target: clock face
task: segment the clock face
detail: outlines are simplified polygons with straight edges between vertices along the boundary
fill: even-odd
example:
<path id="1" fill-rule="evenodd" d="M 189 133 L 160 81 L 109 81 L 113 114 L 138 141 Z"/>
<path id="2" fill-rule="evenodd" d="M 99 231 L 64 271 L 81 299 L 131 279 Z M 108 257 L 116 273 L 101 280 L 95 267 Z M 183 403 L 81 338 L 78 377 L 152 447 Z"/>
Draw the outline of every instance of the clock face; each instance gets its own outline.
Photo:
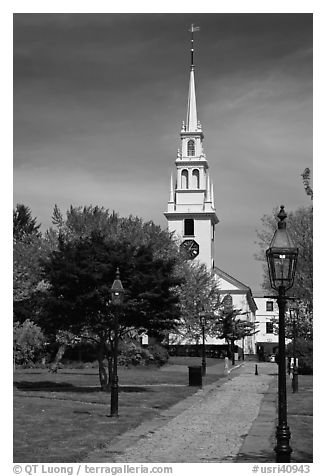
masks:
<path id="1" fill-rule="evenodd" d="M 193 259 L 197 257 L 199 253 L 199 246 L 197 242 L 193 240 L 187 239 L 188 240 L 184 240 L 181 244 L 182 250 L 183 248 L 186 252 L 188 256 L 188 259 Z"/>

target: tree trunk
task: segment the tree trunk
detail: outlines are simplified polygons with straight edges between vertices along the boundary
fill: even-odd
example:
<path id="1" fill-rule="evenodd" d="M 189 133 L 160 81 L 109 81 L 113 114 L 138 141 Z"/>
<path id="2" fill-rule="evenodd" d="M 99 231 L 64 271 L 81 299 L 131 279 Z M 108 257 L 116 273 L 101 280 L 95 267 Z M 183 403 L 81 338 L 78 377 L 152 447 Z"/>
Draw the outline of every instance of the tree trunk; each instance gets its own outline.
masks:
<path id="1" fill-rule="evenodd" d="M 112 345 L 110 345 L 110 350 L 107 345 L 105 346 L 106 352 L 106 356 L 108 363 L 108 381 L 110 388 L 112 383 L 113 369 L 113 362 L 112 357 L 113 353 L 112 349 Z"/>
<path id="2" fill-rule="evenodd" d="M 105 364 L 106 352 L 106 345 L 105 341 L 101 341 L 99 345 L 98 352 L 99 373 L 99 377 L 101 388 L 104 391 L 109 391 L 110 387 L 106 368 Z"/>
<path id="3" fill-rule="evenodd" d="M 59 365 L 67 347 L 67 344 L 65 343 L 61 343 L 63 344 L 60 344 L 57 352 L 53 362 L 50 367 L 49 371 L 56 374 L 59 367 Z"/>

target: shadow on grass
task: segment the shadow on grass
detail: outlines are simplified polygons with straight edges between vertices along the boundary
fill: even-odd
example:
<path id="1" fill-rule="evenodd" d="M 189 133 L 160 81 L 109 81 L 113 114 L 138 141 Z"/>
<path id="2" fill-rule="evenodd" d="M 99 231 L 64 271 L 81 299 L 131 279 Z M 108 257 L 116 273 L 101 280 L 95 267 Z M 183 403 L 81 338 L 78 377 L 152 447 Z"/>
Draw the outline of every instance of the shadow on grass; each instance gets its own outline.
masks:
<path id="1" fill-rule="evenodd" d="M 15 374 L 17 375 L 21 374 L 34 375 L 44 375 L 48 374 L 53 375 L 74 375 L 92 376 L 97 375 L 97 369 L 94 369 L 94 372 L 84 372 L 83 369 L 77 369 L 73 371 L 68 371 L 64 369 L 60 369 L 56 372 L 52 372 L 48 369 L 41 369 L 38 371 L 31 371 L 24 369 L 16 369 Z"/>
<path id="2" fill-rule="evenodd" d="M 22 381 L 18 382 L 14 382 L 14 387 L 18 388 L 16 390 L 42 392 L 46 391 L 59 392 L 75 392 L 85 393 L 104 392 L 100 387 L 76 386 L 72 384 L 66 383 L 58 383 L 50 381 L 37 382 Z M 119 392 L 132 393 L 132 392 L 136 393 L 147 392 L 151 390 L 145 387 L 125 386 L 119 386 Z"/>

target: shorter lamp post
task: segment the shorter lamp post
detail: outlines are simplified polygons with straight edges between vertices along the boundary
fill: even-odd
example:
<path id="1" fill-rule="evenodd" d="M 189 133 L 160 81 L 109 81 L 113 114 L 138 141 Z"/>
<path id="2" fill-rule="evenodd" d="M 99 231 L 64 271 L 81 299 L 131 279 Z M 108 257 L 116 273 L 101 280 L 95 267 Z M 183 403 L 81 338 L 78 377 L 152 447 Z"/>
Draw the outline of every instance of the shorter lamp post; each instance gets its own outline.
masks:
<path id="1" fill-rule="evenodd" d="M 119 390 L 118 381 L 118 353 L 119 325 L 117 313 L 115 313 L 114 320 L 114 330 L 113 353 L 113 370 L 111 392 L 111 410 L 110 417 L 118 417 L 118 394 Z M 119 267 L 116 271 L 116 276 L 111 289 L 111 301 L 114 306 L 118 306 L 122 304 L 124 291 L 120 278 Z"/>
<path id="2" fill-rule="evenodd" d="M 200 319 L 202 334 L 202 375 L 205 376 L 206 374 L 206 355 L 205 336 L 205 324 L 206 326 L 205 316 L 203 312 L 200 315 Z"/>
<path id="3" fill-rule="evenodd" d="M 285 353 L 285 321 L 286 291 L 293 286 L 298 253 L 298 248 L 295 247 L 293 242 L 286 229 L 286 224 L 285 220 L 287 216 L 284 210 L 284 206 L 282 206 L 278 215 L 279 220 L 277 229 L 275 232 L 269 248 L 266 252 L 270 282 L 273 289 L 278 291 L 277 301 L 279 309 L 279 347 L 278 370 L 278 425 L 276 431 L 277 444 L 274 450 L 276 454 L 276 462 L 290 462 L 292 449 L 289 444 L 291 436 L 290 430 L 287 424 L 286 374 Z"/>
<path id="4" fill-rule="evenodd" d="M 297 322 L 298 312 L 299 312 L 297 303 L 293 303 L 290 309 L 290 313 L 292 326 L 293 336 L 292 347 L 293 353 L 293 360 L 292 389 L 293 393 L 297 393 L 298 391 L 298 369 L 296 353 L 296 340 L 297 326 Z"/>
<path id="5" fill-rule="evenodd" d="M 232 348 L 232 364 L 234 367 L 235 363 L 235 322 L 233 319 L 232 326 L 232 338 L 231 342 Z"/>

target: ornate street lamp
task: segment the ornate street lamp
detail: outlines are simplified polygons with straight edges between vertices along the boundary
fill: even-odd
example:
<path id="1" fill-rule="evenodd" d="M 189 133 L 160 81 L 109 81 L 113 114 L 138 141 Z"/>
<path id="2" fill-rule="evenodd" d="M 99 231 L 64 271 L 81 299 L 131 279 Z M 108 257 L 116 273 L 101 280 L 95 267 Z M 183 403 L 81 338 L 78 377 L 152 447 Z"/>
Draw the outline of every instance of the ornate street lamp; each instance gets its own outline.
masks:
<path id="1" fill-rule="evenodd" d="M 200 320 L 202 332 L 202 375 L 205 376 L 206 374 L 206 355 L 205 336 L 205 328 L 206 322 L 204 312 L 201 312 L 200 315 Z"/>
<path id="2" fill-rule="evenodd" d="M 291 304 L 290 313 L 293 334 L 292 349 L 293 357 L 293 361 L 292 384 L 292 389 L 293 393 L 297 393 L 298 391 L 298 369 L 296 353 L 296 344 L 297 324 L 297 320 L 299 311 L 298 304 L 295 302 Z"/>
<path id="3" fill-rule="evenodd" d="M 287 424 L 286 376 L 285 351 L 285 317 L 286 297 L 285 292 L 293 286 L 298 254 L 298 249 L 294 244 L 286 229 L 286 224 L 285 220 L 287 216 L 284 210 L 284 206 L 282 206 L 278 215 L 279 220 L 277 229 L 275 232 L 269 248 L 266 252 L 271 287 L 279 293 L 277 299 L 279 310 L 279 347 L 278 370 L 278 424 L 276 432 L 277 445 L 274 449 L 276 453 L 276 462 L 290 462 L 292 449 L 289 444 L 291 436 L 290 430 Z"/>
<path id="4" fill-rule="evenodd" d="M 114 331 L 113 354 L 113 371 L 111 391 L 111 410 L 110 417 L 118 417 L 118 394 L 119 390 L 118 381 L 118 343 L 119 323 L 117 314 L 116 312 L 114 319 Z M 122 304 L 123 300 L 124 290 L 120 278 L 119 267 L 116 271 L 116 276 L 111 289 L 111 300 L 112 304 L 118 307 Z"/>

